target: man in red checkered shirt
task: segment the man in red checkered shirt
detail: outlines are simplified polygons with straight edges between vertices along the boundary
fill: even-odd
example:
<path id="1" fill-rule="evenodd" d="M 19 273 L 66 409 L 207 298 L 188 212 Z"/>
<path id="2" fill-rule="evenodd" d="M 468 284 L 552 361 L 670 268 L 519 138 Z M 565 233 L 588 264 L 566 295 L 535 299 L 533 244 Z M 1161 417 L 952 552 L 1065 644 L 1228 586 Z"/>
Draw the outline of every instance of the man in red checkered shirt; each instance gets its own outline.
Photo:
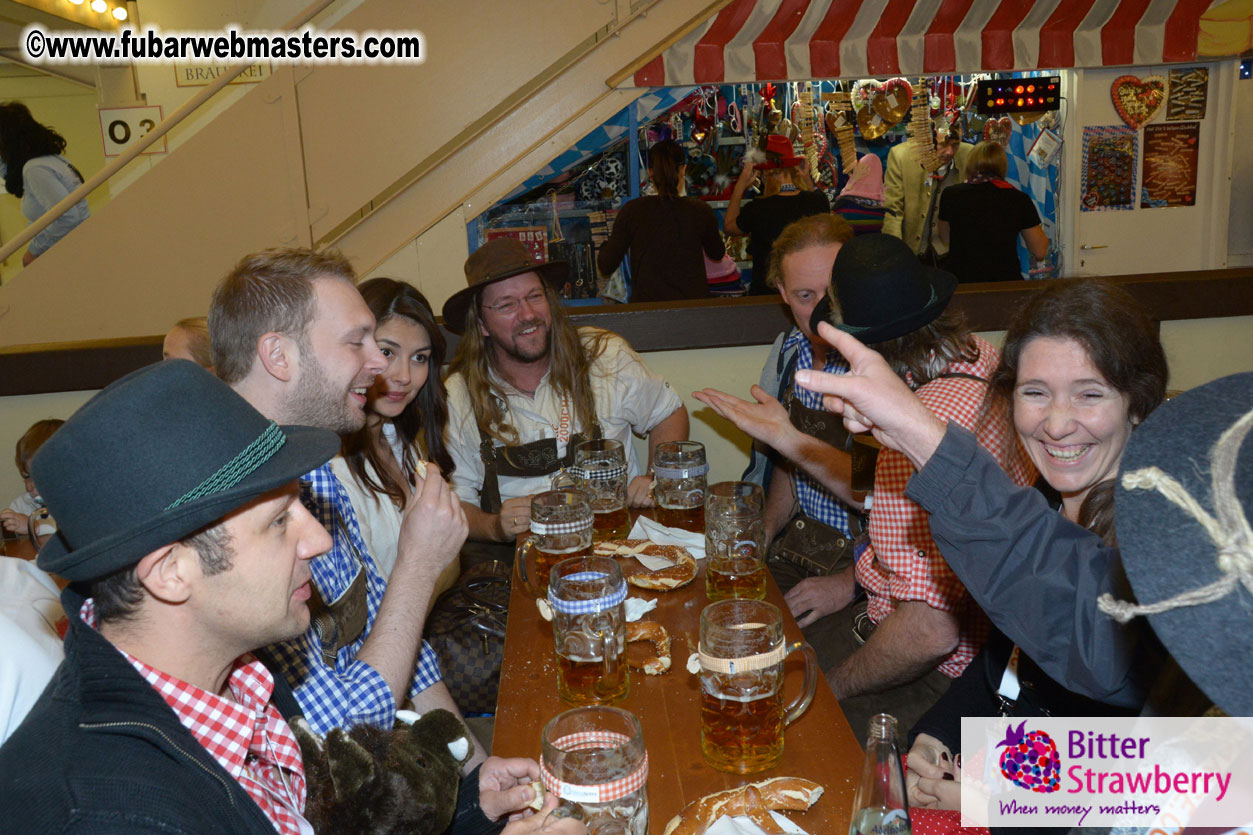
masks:
<path id="1" fill-rule="evenodd" d="M 832 576 L 807 578 L 788 593 L 786 601 L 818 652 L 829 682 L 855 732 L 864 738 L 870 716 L 882 712 L 894 714 L 906 729 L 936 701 L 976 654 L 986 635 L 986 619 L 949 568 L 931 537 L 927 513 L 903 494 L 914 469 L 903 455 L 887 448 L 878 455 L 870 510 L 869 539 L 852 569 Z M 988 378 L 1000 360 L 996 349 L 970 332 L 960 314 L 945 311 L 957 282 L 952 274 L 923 265 L 896 237 L 875 234 L 858 237 L 842 246 L 833 267 L 831 293 L 814 315 L 813 330 L 825 318 L 879 351 L 935 415 L 971 430 L 1017 484 L 1027 485 L 1035 473 L 1003 421 L 984 419 L 983 403 Z M 854 600 L 864 590 L 865 602 Z"/>

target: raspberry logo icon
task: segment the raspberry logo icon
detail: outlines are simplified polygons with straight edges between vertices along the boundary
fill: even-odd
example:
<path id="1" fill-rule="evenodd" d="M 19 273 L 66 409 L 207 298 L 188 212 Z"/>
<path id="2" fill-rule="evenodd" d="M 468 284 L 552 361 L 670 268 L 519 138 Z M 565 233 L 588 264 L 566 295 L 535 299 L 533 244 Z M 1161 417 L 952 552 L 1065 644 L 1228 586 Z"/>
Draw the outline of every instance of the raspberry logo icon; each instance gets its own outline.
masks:
<path id="1" fill-rule="evenodd" d="M 1011 725 L 1006 731 L 1006 738 L 996 746 L 1005 746 L 1006 750 L 1000 754 L 1000 766 L 1003 776 L 1018 786 L 1039 793 L 1052 793 L 1060 788 L 1060 758 L 1056 744 L 1046 732 L 1037 730 L 1025 732 L 1025 720 L 1016 729 Z"/>

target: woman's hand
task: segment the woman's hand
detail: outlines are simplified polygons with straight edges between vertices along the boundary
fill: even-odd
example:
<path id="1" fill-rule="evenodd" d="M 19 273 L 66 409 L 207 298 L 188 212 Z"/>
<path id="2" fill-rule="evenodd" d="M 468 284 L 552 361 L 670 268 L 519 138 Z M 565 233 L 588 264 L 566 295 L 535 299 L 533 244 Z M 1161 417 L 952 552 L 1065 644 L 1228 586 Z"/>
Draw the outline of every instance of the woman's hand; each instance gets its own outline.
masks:
<path id="1" fill-rule="evenodd" d="M 906 786 L 909 803 L 914 807 L 960 810 L 960 776 L 953 755 L 943 743 L 928 734 L 919 734 L 907 757 Z"/>
<path id="2" fill-rule="evenodd" d="M 0 512 L 0 524 L 5 530 L 21 534 L 25 534 L 29 528 L 29 516 L 12 510 L 7 509 Z"/>

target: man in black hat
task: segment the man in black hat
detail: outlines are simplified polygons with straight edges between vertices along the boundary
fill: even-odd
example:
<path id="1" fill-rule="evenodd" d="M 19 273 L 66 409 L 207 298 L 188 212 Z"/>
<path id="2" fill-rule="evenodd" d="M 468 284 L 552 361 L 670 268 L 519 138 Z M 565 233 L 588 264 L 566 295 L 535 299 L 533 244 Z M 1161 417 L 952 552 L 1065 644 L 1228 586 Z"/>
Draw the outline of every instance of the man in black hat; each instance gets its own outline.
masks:
<path id="1" fill-rule="evenodd" d="M 402 523 L 396 565 L 389 579 L 382 577 L 361 536 L 352 502 L 327 464 L 301 475 L 303 500 L 334 538 L 333 548 L 312 564 L 314 587 L 312 628 L 295 640 L 277 644 L 269 650 L 291 685 L 314 732 L 361 724 L 391 728 L 397 708 L 408 698 L 419 712 L 440 707 L 461 715 L 442 681 L 437 656 L 422 639 L 423 617 L 413 614 L 427 611 L 438 574 L 458 553 L 467 532 L 461 504 L 432 463 Z M 365 391 L 386 362 L 374 339 L 375 318 L 355 287 L 352 267 L 341 254 L 301 249 L 273 249 L 245 256 L 215 291 L 208 316 L 216 373 L 262 413 L 277 420 L 310 424 L 344 435 L 364 425 Z M 471 770 L 485 758 L 480 744 L 465 770 Z"/>
<path id="2" fill-rule="evenodd" d="M 886 711 L 910 727 L 972 660 L 986 636 L 987 623 L 947 565 L 930 535 L 926 512 L 905 496 L 904 489 L 913 471 L 908 459 L 890 448 L 878 456 L 869 508 L 869 540 L 851 568 L 833 575 L 803 579 L 785 596 L 789 607 L 803 624 L 855 734 L 864 735 L 870 715 Z M 971 332 L 960 314 L 946 310 L 957 283 L 952 274 L 922 264 L 901 240 L 882 233 L 859 236 L 844 244 L 835 256 L 828 295 L 813 312 L 810 331 L 828 319 L 876 347 L 932 414 L 972 431 L 1017 484 L 1029 484 L 1035 473 L 1002 422 L 981 420 L 987 379 L 1000 360 L 997 350 Z M 748 404 L 725 395 L 709 404 L 729 414 L 766 411 L 767 404 Z M 750 432 L 754 423 L 740 414 L 736 423 Z M 834 490 L 842 486 L 827 473 L 825 486 Z M 864 592 L 865 602 L 854 602 Z"/>
<path id="3" fill-rule="evenodd" d="M 648 436 L 650 458 L 657 443 L 688 438 L 688 414 L 677 394 L 616 334 L 591 328 L 576 329 L 568 320 L 553 287 L 565 280 L 565 263 L 536 261 L 523 243 L 509 238 L 495 238 L 476 250 L 464 264 L 468 287 L 449 298 L 442 309 L 446 328 L 462 335 L 447 381 L 450 417 L 448 445 L 456 465 L 453 481 L 466 507 L 472 539 L 510 543 L 530 525 L 530 495 L 548 489 L 549 481 L 578 441 L 602 437 L 623 441 L 628 467 L 628 504 L 651 507 L 648 479 L 633 452 L 632 433 Z"/>
<path id="4" fill-rule="evenodd" d="M 191 362 L 171 361 L 133 372 L 95 396 L 48 441 L 30 464 L 60 530 L 39 552 L 38 566 L 71 581 L 61 599 L 70 621 L 63 663 L 39 702 L 0 751 L 0 800 L 6 831 L 39 833 L 62 831 L 301 832 L 306 782 L 299 749 L 285 718 L 299 714 L 290 690 L 250 653 L 254 649 L 301 634 L 309 623 L 310 560 L 330 548 L 330 536 L 299 502 L 298 475 L 328 460 L 338 448 L 338 438 L 325 430 L 270 423 L 225 385 Z"/>

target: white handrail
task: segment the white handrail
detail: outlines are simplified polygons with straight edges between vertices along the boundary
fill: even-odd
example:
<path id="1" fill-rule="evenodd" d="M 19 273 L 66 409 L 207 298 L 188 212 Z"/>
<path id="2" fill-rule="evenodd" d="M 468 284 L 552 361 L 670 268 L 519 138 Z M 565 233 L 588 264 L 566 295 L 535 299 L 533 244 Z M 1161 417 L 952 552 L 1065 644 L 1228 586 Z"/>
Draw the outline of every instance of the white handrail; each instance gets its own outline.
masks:
<path id="1" fill-rule="evenodd" d="M 0 261 L 6 260 L 63 214 L 87 196 L 159 139 L 256 62 L 244 62 L 231 67 L 177 109 L 173 113 L 71 193 L 30 224 L 0 248 Z M 306 23 L 337 0 L 316 0 L 281 28 L 293 29 Z"/>

